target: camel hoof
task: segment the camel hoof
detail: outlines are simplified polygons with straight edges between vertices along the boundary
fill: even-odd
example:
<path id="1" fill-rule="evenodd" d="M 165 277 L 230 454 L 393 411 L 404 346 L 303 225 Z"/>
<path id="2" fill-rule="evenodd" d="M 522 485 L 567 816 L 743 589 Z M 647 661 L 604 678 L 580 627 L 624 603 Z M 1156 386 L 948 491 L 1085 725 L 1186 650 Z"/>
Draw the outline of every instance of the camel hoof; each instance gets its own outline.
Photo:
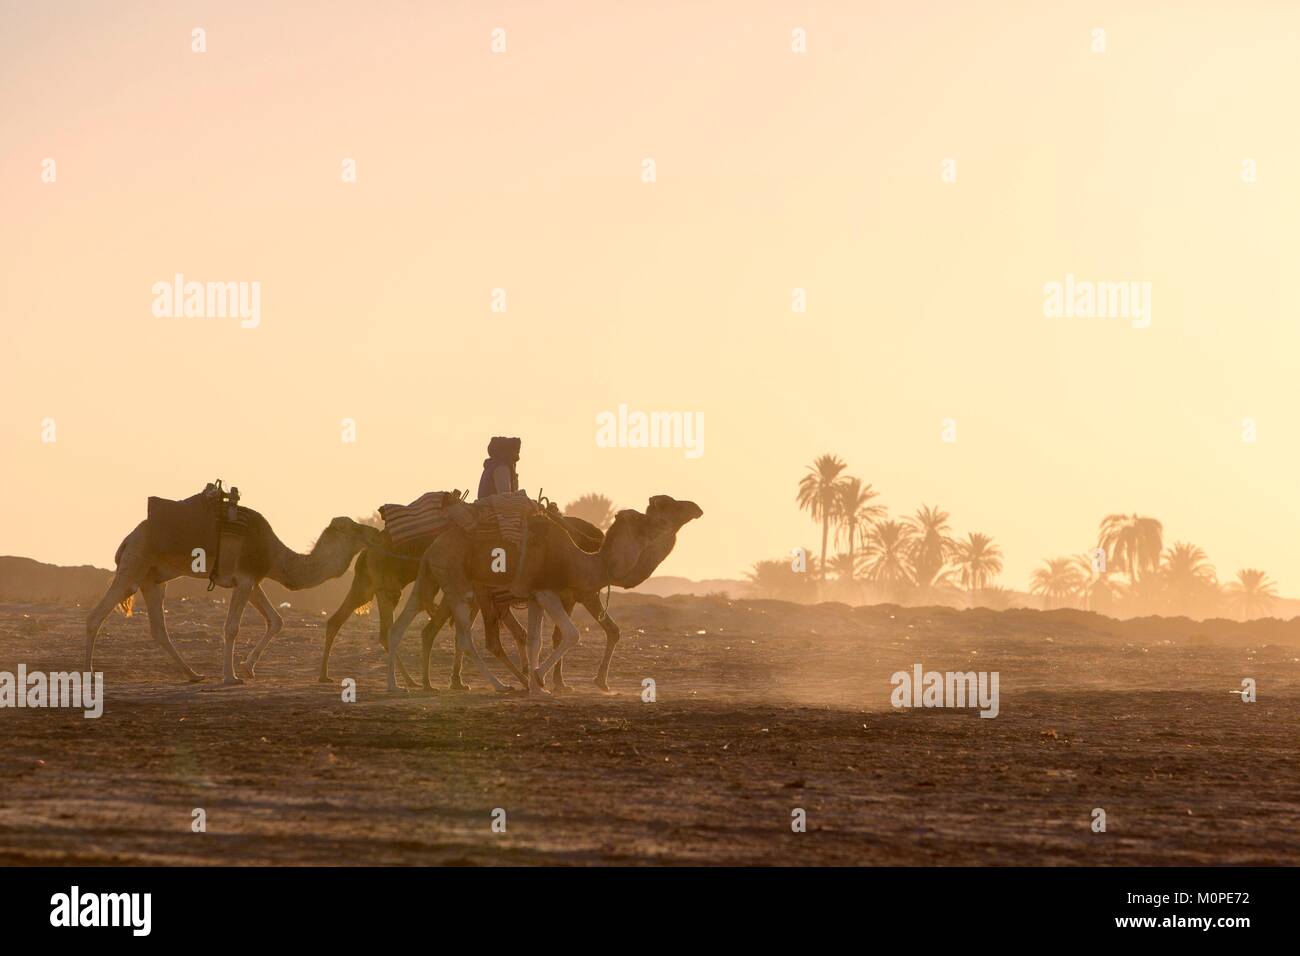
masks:
<path id="1" fill-rule="evenodd" d="M 241 678 L 236 675 L 232 675 L 223 679 L 223 684 L 227 686 L 235 686 L 244 685 L 246 682 Z"/>
<path id="2" fill-rule="evenodd" d="M 203 675 L 196 672 L 192 672 L 186 676 L 186 678 L 188 683 L 200 683 L 207 679 L 206 675 Z"/>
<path id="3" fill-rule="evenodd" d="M 471 689 L 471 687 L 462 681 L 452 681 L 449 686 L 449 690 L 454 691 L 467 691 Z"/>
<path id="4" fill-rule="evenodd" d="M 333 679 L 326 674 L 322 674 L 318 679 L 318 683 L 327 684 L 334 683 Z"/>
<path id="5" fill-rule="evenodd" d="M 548 690 L 543 687 L 533 687 L 528 692 L 529 699 L 554 699 L 554 695 Z"/>
<path id="6" fill-rule="evenodd" d="M 559 683 L 557 682 L 552 684 L 551 689 L 554 694 L 558 695 L 572 693 L 574 688 L 566 683 Z"/>
<path id="7" fill-rule="evenodd" d="M 593 681 L 594 685 L 601 694 L 609 697 L 618 696 L 618 692 L 611 689 L 606 682 Z"/>

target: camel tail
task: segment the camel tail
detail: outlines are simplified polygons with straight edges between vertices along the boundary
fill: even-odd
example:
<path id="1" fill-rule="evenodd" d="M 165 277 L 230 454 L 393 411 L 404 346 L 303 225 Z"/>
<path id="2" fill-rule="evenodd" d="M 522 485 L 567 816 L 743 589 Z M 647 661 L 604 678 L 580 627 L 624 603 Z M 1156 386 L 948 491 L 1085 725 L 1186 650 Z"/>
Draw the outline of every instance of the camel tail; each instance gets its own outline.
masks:
<path id="1" fill-rule="evenodd" d="M 117 608 L 128 618 L 133 615 L 133 607 L 135 599 L 135 592 L 133 592 L 117 604 Z"/>

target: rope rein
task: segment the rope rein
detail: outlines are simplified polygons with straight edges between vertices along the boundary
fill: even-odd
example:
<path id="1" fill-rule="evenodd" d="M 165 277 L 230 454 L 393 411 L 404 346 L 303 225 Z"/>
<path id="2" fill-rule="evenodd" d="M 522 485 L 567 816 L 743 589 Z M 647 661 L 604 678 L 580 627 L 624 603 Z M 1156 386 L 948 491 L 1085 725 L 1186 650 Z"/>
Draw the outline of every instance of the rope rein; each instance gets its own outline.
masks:
<path id="1" fill-rule="evenodd" d="M 612 588 L 612 582 L 606 586 L 604 599 L 601 605 L 601 612 L 597 617 L 597 623 L 603 624 L 609 618 L 608 611 Z"/>

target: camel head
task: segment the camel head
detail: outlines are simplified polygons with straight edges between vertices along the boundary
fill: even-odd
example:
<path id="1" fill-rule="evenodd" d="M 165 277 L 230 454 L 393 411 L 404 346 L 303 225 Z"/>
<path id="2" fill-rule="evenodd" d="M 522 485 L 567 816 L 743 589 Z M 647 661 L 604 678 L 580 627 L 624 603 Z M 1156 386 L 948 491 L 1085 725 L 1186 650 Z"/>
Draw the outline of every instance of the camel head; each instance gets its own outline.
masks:
<path id="1" fill-rule="evenodd" d="M 702 517 L 702 509 L 692 501 L 679 501 L 667 495 L 656 495 L 649 499 L 646 515 L 653 527 L 656 536 L 667 533 L 674 534 L 689 521 Z"/>
<path id="2" fill-rule="evenodd" d="M 316 548 L 318 549 L 324 544 L 334 547 L 342 547 L 354 554 L 368 547 L 377 547 L 383 544 L 384 533 L 379 529 L 359 522 L 347 517 L 335 517 L 318 538 Z"/>
<path id="3" fill-rule="evenodd" d="M 606 534 L 602 553 L 607 555 L 612 583 L 625 588 L 635 587 L 649 577 L 673 549 L 677 531 L 688 522 L 702 516 L 703 512 L 694 502 L 677 500 L 665 495 L 651 497 L 645 514 L 632 510 L 620 511 Z"/>

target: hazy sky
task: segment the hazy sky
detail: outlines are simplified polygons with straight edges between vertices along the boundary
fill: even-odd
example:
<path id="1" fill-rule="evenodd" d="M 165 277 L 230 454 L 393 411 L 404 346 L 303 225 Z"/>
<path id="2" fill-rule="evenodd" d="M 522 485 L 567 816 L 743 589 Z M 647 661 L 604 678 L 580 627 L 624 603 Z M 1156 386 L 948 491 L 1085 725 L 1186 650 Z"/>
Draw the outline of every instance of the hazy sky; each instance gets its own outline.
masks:
<path id="1" fill-rule="evenodd" d="M 1247 565 L 1267 569 L 1287 594 L 1300 592 L 1297 532 L 1300 138 L 1293 99 L 1300 88 L 1300 6 L 1295 3 L 791 2 L 23 3 L 2 0 L 0 37 L 0 553 L 105 566 L 153 494 L 180 498 L 220 475 L 293 546 L 304 547 L 332 517 L 476 482 L 488 436 L 523 436 L 522 486 L 566 501 L 593 490 L 640 509 L 655 492 L 696 500 L 704 510 L 661 571 L 692 576 L 738 576 L 755 561 L 818 542 L 818 529 L 794 504 L 797 481 L 817 454 L 834 451 L 897 512 L 936 503 L 952 513 L 953 530 L 990 533 L 1007 555 L 1001 584 L 1022 589 L 1040 559 L 1090 548 L 1104 513 L 1137 511 L 1163 520 L 1167 539 L 1199 543 L 1226 579 Z M 243 329 L 235 318 L 157 318 L 152 286 L 181 272 L 189 280 L 261 283 L 261 325 Z M 1064 278 L 1152 283 L 1152 322 L 1044 317 L 1044 285 Z M 596 415 L 628 408 L 704 414 L 704 451 L 597 447 Z M 807 312 L 792 312 L 792 289 L 806 288 Z M 205 28 L 207 53 L 192 53 L 193 28 Z M 505 289 L 507 312 L 491 312 L 493 288 Z M 807 53 L 791 51 L 794 29 L 806 29 Z M 356 442 L 343 442 L 342 419 L 356 420 Z M 505 53 L 492 53 L 493 29 L 505 29 Z M 343 160 L 356 160 L 356 183 L 343 182 Z"/>

